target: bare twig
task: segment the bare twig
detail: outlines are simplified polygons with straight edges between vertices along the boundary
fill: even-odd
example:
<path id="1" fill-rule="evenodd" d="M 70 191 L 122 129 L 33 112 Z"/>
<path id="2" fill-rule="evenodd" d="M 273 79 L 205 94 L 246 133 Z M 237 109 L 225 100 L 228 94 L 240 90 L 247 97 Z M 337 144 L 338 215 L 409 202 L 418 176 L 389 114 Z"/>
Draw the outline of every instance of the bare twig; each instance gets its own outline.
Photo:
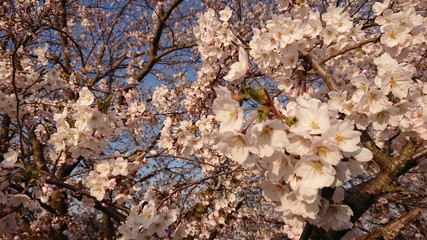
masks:
<path id="1" fill-rule="evenodd" d="M 206 177 L 188 184 L 183 186 L 176 189 L 161 201 L 158 208 L 160 208 L 164 202 L 165 202 L 169 199 L 174 195 L 179 192 L 186 189 L 187 188 L 201 183 L 207 180 L 219 177 L 220 176 L 236 172 L 242 171 L 242 169 L 241 168 L 237 168 L 229 171 L 223 172 Z"/>
<path id="2" fill-rule="evenodd" d="M 345 48 L 340 51 L 332 53 L 320 60 L 321 63 L 324 63 L 330 60 L 331 59 L 346 53 L 352 50 L 358 49 L 359 48 L 369 43 L 373 43 L 379 41 L 381 35 L 377 35 L 377 36 L 365 40 L 351 46 L 349 46 Z"/>
<path id="3" fill-rule="evenodd" d="M 126 216 L 116 210 L 117 209 L 123 210 L 123 211 L 127 212 L 130 210 L 123 206 L 116 205 L 106 200 L 98 201 L 92 196 L 88 193 L 83 190 L 76 187 L 63 182 L 57 179 L 53 178 L 46 178 L 46 183 L 65 188 L 79 195 L 83 195 L 90 198 L 94 200 L 95 204 L 95 208 L 105 213 L 110 217 L 115 220 L 119 222 L 122 222 L 126 220 Z"/>

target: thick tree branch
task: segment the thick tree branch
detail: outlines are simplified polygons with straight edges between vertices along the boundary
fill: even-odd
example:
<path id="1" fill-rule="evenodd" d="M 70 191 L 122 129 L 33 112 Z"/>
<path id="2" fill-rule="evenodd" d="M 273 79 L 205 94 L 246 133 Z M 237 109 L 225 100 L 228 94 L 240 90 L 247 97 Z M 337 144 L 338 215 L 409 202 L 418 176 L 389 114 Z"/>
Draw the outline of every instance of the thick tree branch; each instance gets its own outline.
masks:
<path id="1" fill-rule="evenodd" d="M 30 130 L 29 135 L 29 140 L 31 145 L 33 158 L 34 163 L 37 170 L 42 170 L 47 172 L 49 170 L 48 169 L 45 164 L 45 160 L 43 150 L 43 146 L 38 140 L 35 134 L 34 127 Z"/>
<path id="2" fill-rule="evenodd" d="M 397 178 L 405 173 L 410 169 L 408 166 L 414 166 L 413 162 L 417 162 L 418 156 L 415 158 L 417 149 L 421 146 L 423 141 L 418 138 L 411 138 L 402 148 L 397 156 L 393 157 L 389 163 L 385 165 L 383 169 L 373 178 L 354 187 L 348 190 L 346 193 L 344 202 L 350 206 L 354 213 L 351 220 L 354 224 L 363 214 L 366 211 L 374 204 L 377 198 L 382 195 Z M 339 232 L 331 231 L 322 235 L 327 239 L 339 239 L 346 234 L 349 230 L 344 230 Z"/>
<path id="3" fill-rule="evenodd" d="M 395 239 L 401 230 L 401 229 L 405 228 L 408 224 L 417 219 L 421 214 L 421 209 L 417 208 L 415 208 L 400 218 L 390 223 L 383 228 L 381 229 L 377 229 L 373 231 L 367 235 L 358 239 L 359 240 L 369 240 L 384 239 L 386 240 L 391 239 Z"/>
<path id="4" fill-rule="evenodd" d="M 183 2 L 183 0 L 175 0 L 171 5 L 169 9 L 165 12 L 161 8 L 157 13 L 158 17 L 158 21 L 155 28 L 154 32 L 154 36 L 149 52 L 149 59 L 147 63 L 144 67 L 134 78 L 139 84 L 148 74 L 152 69 L 155 64 L 160 60 L 160 58 L 167 54 L 176 50 L 186 48 L 193 47 L 193 44 L 188 44 L 188 46 L 184 45 L 184 46 L 171 47 L 167 53 L 158 56 L 158 52 L 161 38 L 163 31 L 166 26 L 166 22 L 174 10 L 179 4 Z M 129 84 L 123 91 L 127 92 L 138 84 Z"/>
<path id="5" fill-rule="evenodd" d="M 416 150 L 421 146 L 423 140 L 416 138 L 411 138 L 402 148 L 397 156 L 390 159 L 391 161 L 387 162 L 383 167 L 376 177 L 371 180 L 363 189 L 362 193 L 367 193 L 374 196 L 378 196 L 382 194 L 384 189 L 385 189 L 390 185 L 401 175 L 405 173 L 406 166 L 410 164 L 415 161 L 414 158 Z"/>
<path id="6" fill-rule="evenodd" d="M 427 148 L 424 149 L 414 154 L 412 158 L 413 161 L 416 161 L 422 158 L 427 156 Z"/>
<path id="7" fill-rule="evenodd" d="M 0 153 L 3 154 L 7 152 L 8 146 L 8 142 L 10 126 L 10 117 L 6 115 L 2 117 L 4 118 L 3 119 L 1 123 L 0 140 Z M 0 159 L 0 163 L 3 159 L 3 158 L 1 155 Z"/>
<path id="8" fill-rule="evenodd" d="M 175 51 L 180 50 L 191 48 L 192 48 L 198 45 L 195 43 L 189 43 L 187 44 L 174 46 L 166 49 L 160 54 L 157 57 L 157 61 L 158 61 L 163 57 Z"/>
<path id="9" fill-rule="evenodd" d="M 71 41 L 75 46 L 78 52 L 80 60 L 82 67 L 85 67 L 84 55 L 82 51 L 80 46 L 72 36 L 65 31 L 62 30 L 54 26 L 48 26 L 49 29 L 56 31 L 62 36 L 67 38 L 67 39 L 71 40 Z"/>
<path id="10" fill-rule="evenodd" d="M 103 212 L 102 219 L 102 224 L 104 235 L 103 233 L 104 239 L 105 240 L 113 240 L 115 236 L 114 226 L 112 221 L 108 214 L 104 213 Z"/>
<path id="11" fill-rule="evenodd" d="M 139 82 L 145 77 L 155 64 L 158 60 L 157 59 L 157 54 L 159 47 L 160 41 L 163 31 L 165 27 L 165 23 L 170 14 L 169 12 L 169 15 L 164 14 L 164 12 L 162 8 L 161 7 L 157 13 L 158 17 L 158 21 L 155 28 L 153 41 L 152 42 L 149 53 L 149 60 L 145 67 L 144 68 L 135 78 L 136 81 Z M 180 2 L 182 1 L 177 1 Z"/>
<path id="12" fill-rule="evenodd" d="M 310 237 L 312 233 L 314 228 L 313 225 L 307 222 L 306 223 L 306 224 L 300 237 L 299 240 L 308 240 Z"/>
<path id="13" fill-rule="evenodd" d="M 338 90 L 340 88 L 339 87 L 335 78 L 324 68 L 316 57 L 309 53 L 303 50 L 300 50 L 299 53 L 301 59 L 303 60 L 313 68 L 316 72 L 322 78 L 329 90 L 334 91 Z"/>
<path id="14" fill-rule="evenodd" d="M 379 165 L 380 169 L 384 169 L 387 164 L 391 161 L 391 157 L 390 157 L 381 149 L 375 144 L 373 140 L 369 134 L 366 130 L 361 131 L 362 135 L 361 136 L 361 144 L 366 148 L 370 150 L 373 154 L 373 161 Z"/>
<path id="15" fill-rule="evenodd" d="M 61 9 L 61 13 L 59 23 L 59 29 L 63 30 L 59 33 L 60 37 L 60 38 L 62 50 L 64 54 L 64 65 L 65 69 L 64 69 L 67 74 L 71 74 L 72 70 L 72 68 L 70 62 L 70 55 L 68 47 L 68 40 L 67 36 L 62 31 L 66 31 L 67 25 L 67 0 L 61 0 L 60 5 Z"/>

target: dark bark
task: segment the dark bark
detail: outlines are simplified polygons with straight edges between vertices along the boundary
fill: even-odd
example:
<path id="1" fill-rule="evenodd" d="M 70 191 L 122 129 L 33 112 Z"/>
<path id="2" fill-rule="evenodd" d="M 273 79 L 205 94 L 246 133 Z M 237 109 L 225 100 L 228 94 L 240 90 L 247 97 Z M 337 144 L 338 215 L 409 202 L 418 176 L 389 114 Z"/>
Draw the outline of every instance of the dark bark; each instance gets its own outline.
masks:
<path id="1" fill-rule="evenodd" d="M 405 173 L 409 170 L 408 166 L 415 166 L 414 162 L 416 162 L 419 156 L 417 156 L 416 151 L 421 145 L 422 141 L 421 139 L 411 138 L 402 148 L 399 155 L 395 157 L 390 157 L 390 162 L 386 164 L 382 170 L 373 178 L 348 190 L 346 193 L 344 202 L 354 211 L 351 220 L 354 223 L 375 203 L 378 198 L 388 191 L 390 187 L 397 178 Z M 326 232 L 320 229 L 316 229 L 317 232 L 321 232 L 324 239 L 340 239 L 350 230 L 336 231 L 332 231 Z M 375 153 L 373 158 L 377 157 Z"/>
<path id="2" fill-rule="evenodd" d="M 0 163 L 3 159 L 3 155 L 2 154 L 6 153 L 8 149 L 8 142 L 10 127 L 10 117 L 6 115 L 5 117 L 4 115 L 2 122 L 1 122 L 0 141 Z"/>
<path id="3" fill-rule="evenodd" d="M 111 240 L 115 239 L 115 235 L 113 222 L 112 222 L 110 217 L 105 213 L 103 213 L 102 223 L 103 229 L 103 234 L 104 240 Z"/>

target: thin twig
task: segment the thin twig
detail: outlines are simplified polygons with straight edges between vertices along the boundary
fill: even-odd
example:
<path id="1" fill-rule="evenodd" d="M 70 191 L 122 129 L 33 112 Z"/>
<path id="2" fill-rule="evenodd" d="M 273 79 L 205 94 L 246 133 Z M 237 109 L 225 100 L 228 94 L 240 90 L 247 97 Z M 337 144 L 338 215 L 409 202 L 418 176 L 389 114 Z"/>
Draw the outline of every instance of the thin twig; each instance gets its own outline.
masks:
<path id="1" fill-rule="evenodd" d="M 377 36 L 367 39 L 356 44 L 351 46 L 347 47 L 340 51 L 332 53 L 320 60 L 321 63 L 324 63 L 330 60 L 331 59 L 346 53 L 352 50 L 358 49 L 359 48 L 369 43 L 373 43 L 379 41 L 381 35 L 377 35 Z"/>

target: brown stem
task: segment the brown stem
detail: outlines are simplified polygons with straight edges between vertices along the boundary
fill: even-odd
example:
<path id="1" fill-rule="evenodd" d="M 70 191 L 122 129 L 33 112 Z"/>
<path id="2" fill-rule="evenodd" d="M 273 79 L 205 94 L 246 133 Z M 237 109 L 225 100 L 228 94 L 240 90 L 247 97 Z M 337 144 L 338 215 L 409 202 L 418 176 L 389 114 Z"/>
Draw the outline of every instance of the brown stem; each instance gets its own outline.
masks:
<path id="1" fill-rule="evenodd" d="M 369 133 L 365 130 L 360 132 L 362 133 L 361 137 L 361 144 L 366 148 L 370 150 L 373 154 L 373 161 L 379 165 L 380 169 L 384 169 L 387 164 L 391 161 L 391 157 L 390 157 L 381 149 L 375 144 Z"/>
<path id="2" fill-rule="evenodd" d="M 70 62 L 69 48 L 68 43 L 68 39 L 66 35 L 61 32 L 60 33 L 60 39 L 62 50 L 64 54 L 64 65 L 65 69 L 64 69 L 67 74 L 67 75 L 71 74 L 72 68 Z M 67 4 L 67 0 L 61 0 L 60 5 L 61 9 L 60 22 L 59 24 L 62 31 L 66 31 L 67 25 L 67 10 L 66 6 Z"/>
<path id="3" fill-rule="evenodd" d="M 382 195 L 397 178 L 405 173 L 409 170 L 408 166 L 414 166 L 413 163 L 417 161 L 418 153 L 415 154 L 416 150 L 422 145 L 422 140 L 417 138 L 411 138 L 401 149 L 399 155 L 393 157 L 389 163 L 384 165 L 384 167 L 375 177 L 348 190 L 346 193 L 344 202 L 354 211 L 351 220 L 354 224 L 375 202 L 378 197 Z M 344 230 L 338 232 L 332 231 L 322 234 L 327 239 L 339 239 L 345 235 L 349 230 Z"/>
<path id="4" fill-rule="evenodd" d="M 322 78 L 329 90 L 334 91 L 338 90 L 340 88 L 339 87 L 336 80 L 321 64 L 321 63 L 316 57 L 304 50 L 300 50 L 299 53 L 299 57 L 312 67 L 316 72 Z"/>
<path id="5" fill-rule="evenodd" d="M 194 43 L 188 44 L 181 46 L 175 46 L 170 48 L 163 53 L 158 56 L 159 45 L 160 47 L 160 42 L 163 31 L 166 26 L 166 22 L 172 13 L 175 8 L 179 6 L 184 0 L 176 0 L 171 4 L 170 8 L 166 11 L 161 9 L 157 12 L 158 18 L 159 18 L 154 31 L 154 36 L 149 52 L 149 59 L 147 63 L 144 67 L 134 78 L 138 83 L 142 81 L 152 69 L 155 64 L 165 55 L 177 50 L 186 48 L 190 48 L 196 45 Z M 125 93 L 137 85 L 136 84 L 130 84 L 124 89 Z"/>
<path id="6" fill-rule="evenodd" d="M 175 194 L 194 185 L 200 184 L 201 183 L 207 180 L 212 179 L 218 178 L 220 176 L 230 174 L 230 173 L 242 171 L 241 167 L 233 170 L 216 174 L 206 177 L 194 182 L 188 184 L 183 186 L 176 189 L 161 201 L 158 208 L 160 208 L 164 202 L 165 202 L 169 199 Z"/>
<path id="7" fill-rule="evenodd" d="M 408 224 L 417 219 L 421 214 L 421 209 L 417 208 L 415 208 L 400 218 L 390 223 L 383 228 L 381 229 L 377 229 L 373 231 L 367 235 L 358 239 L 359 240 L 365 240 L 386 239 L 395 239 L 399 233 L 401 229 L 405 228 Z"/>
<path id="8" fill-rule="evenodd" d="M 43 145 L 41 144 L 40 143 L 37 138 L 34 131 L 34 127 L 30 130 L 29 135 L 29 140 L 32 148 L 32 152 L 34 164 L 37 170 L 42 170 L 48 172 L 48 169 L 46 165 L 45 164 L 45 160 L 43 152 Z"/>
<path id="9" fill-rule="evenodd" d="M 299 239 L 300 240 L 308 240 L 310 238 L 311 234 L 313 231 L 313 225 L 307 222 Z"/>
<path id="10" fill-rule="evenodd" d="M 381 35 L 377 35 L 377 36 L 362 41 L 358 43 L 351 46 L 345 48 L 340 51 L 332 53 L 320 60 L 321 63 L 324 63 L 331 59 L 346 53 L 352 50 L 358 49 L 359 48 L 366 44 L 376 42 L 380 40 Z"/>
<path id="11" fill-rule="evenodd" d="M 0 153 L 3 154 L 7 152 L 8 146 L 8 142 L 10 126 L 10 117 L 6 115 L 5 115 L 1 123 L 0 140 Z M 0 163 L 3 159 L 3 158 L 2 156 L 0 159 Z"/>
<path id="12" fill-rule="evenodd" d="M 103 231 L 104 240 L 113 240 L 115 235 L 113 222 L 112 222 L 110 217 L 105 213 L 103 213 L 102 221 Z"/>
<path id="13" fill-rule="evenodd" d="M 66 193 L 61 191 L 55 191 L 52 193 L 51 200 L 51 204 L 53 208 L 61 214 L 65 215 L 66 213 L 67 215 L 68 208 L 67 199 L 68 197 Z M 63 179 L 68 176 L 77 165 L 79 161 L 75 161 L 77 162 L 73 164 L 64 164 L 60 166 L 56 174 L 57 178 L 59 179 Z"/>

